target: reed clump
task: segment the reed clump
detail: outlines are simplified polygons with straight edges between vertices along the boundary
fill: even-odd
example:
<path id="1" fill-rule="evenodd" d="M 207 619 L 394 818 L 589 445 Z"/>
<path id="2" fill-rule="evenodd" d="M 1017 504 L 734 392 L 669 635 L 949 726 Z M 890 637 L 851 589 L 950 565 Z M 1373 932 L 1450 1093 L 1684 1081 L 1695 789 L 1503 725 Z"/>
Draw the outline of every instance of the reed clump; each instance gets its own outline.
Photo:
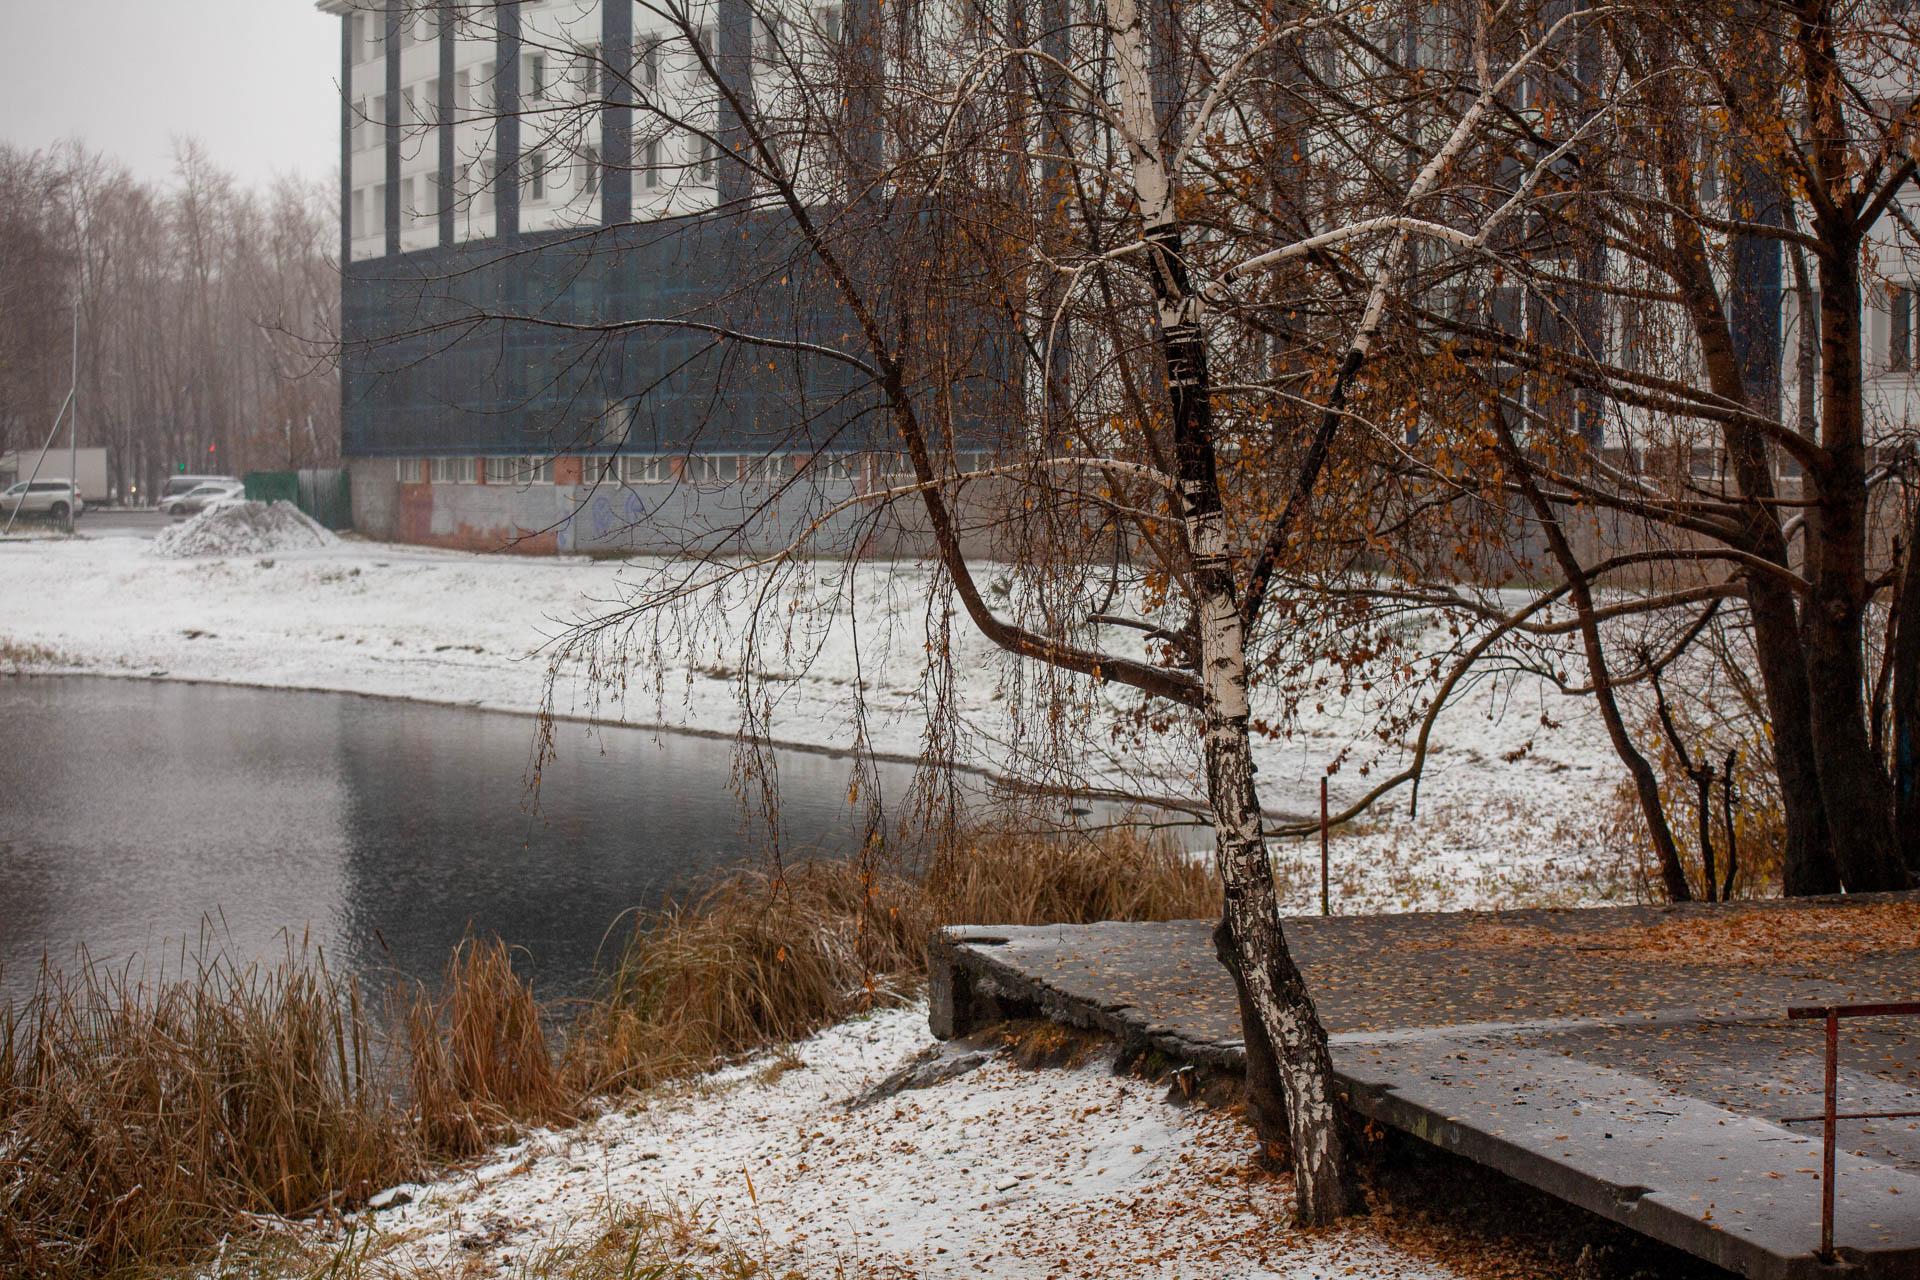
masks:
<path id="1" fill-rule="evenodd" d="M 640 916 L 603 991 L 582 1015 L 573 1040 L 575 1077 L 593 1091 L 649 1087 L 770 1044 L 801 1038 L 863 1009 L 904 998 L 913 991 L 929 926 L 924 896 L 911 881 L 846 862 L 803 863 L 780 872 L 749 868 L 728 874 L 690 904 Z"/>
<path id="2" fill-rule="evenodd" d="M 303 1214 L 370 1192 L 416 1171 L 422 1154 L 405 1113 L 381 1083 L 371 1028 L 356 984 L 330 973 L 321 959 L 292 954 L 278 966 L 238 966 L 220 958 L 188 961 L 186 971 L 152 980 L 86 963 L 70 976 L 43 966 L 31 996 L 0 1019 L 0 1272 L 29 1278 L 110 1275 L 130 1266 L 189 1262 L 245 1213 Z"/>
<path id="3" fill-rule="evenodd" d="M 1104 921 L 1152 921 L 1215 917 L 1221 908 L 1221 887 L 1211 859 L 1197 858 L 1166 837 L 1129 826 L 1069 837 L 988 832 L 958 842 L 935 859 L 924 884 L 930 911 L 940 924 L 1023 925 Z"/>
<path id="4" fill-rule="evenodd" d="M 520 1123 L 555 1124 L 578 1118 L 581 1099 L 559 1069 L 547 1032 L 542 1008 L 529 985 L 512 967 L 510 951 L 500 939 L 469 937 L 455 948 L 437 994 L 416 987 L 405 1002 L 406 1056 L 413 1121 L 426 1148 L 435 1154 L 458 1157 L 479 1153 Z"/>

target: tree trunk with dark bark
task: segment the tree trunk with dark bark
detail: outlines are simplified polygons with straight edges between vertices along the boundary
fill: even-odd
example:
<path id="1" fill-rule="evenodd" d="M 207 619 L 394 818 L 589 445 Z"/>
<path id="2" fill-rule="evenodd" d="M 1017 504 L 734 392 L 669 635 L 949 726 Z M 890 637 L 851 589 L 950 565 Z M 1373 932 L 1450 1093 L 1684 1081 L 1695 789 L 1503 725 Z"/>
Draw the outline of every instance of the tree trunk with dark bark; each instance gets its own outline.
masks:
<path id="1" fill-rule="evenodd" d="M 1824 462 L 1812 475 L 1818 498 L 1808 513 L 1806 571 L 1812 590 L 1801 615 L 1816 767 L 1827 812 L 1847 819 L 1830 823 L 1829 834 L 1841 880 L 1849 892 L 1903 889 L 1913 883 L 1895 847 L 1892 791 L 1884 767 L 1871 748 L 1865 703 L 1864 624 L 1867 600 L 1868 495 L 1859 355 L 1862 301 L 1857 244 L 1835 244 L 1836 253 L 1821 258 L 1822 384 L 1820 423 Z"/>
<path id="2" fill-rule="evenodd" d="M 1905 546 L 1905 561 L 1899 582 L 1898 613 L 1891 648 L 1892 693 L 1891 704 L 1891 746 L 1895 833 L 1901 859 L 1909 874 L 1920 880 L 1920 543 L 1920 504 L 1909 521 Z"/>

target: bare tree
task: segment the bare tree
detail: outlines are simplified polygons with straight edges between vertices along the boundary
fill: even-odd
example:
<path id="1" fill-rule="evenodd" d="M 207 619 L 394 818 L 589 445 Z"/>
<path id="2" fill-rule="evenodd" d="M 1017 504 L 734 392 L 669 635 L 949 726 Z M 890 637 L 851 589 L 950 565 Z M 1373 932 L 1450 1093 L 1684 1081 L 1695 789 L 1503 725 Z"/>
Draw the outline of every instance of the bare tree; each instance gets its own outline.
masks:
<path id="1" fill-rule="evenodd" d="M 1193 14 L 1155 39 L 1131 0 L 1113 0 L 1091 27 L 1057 14 L 921 7 L 848 14 L 844 27 L 772 4 L 753 8 L 751 71 L 708 7 L 641 0 L 654 39 L 631 64 L 515 27 L 522 46 L 598 62 L 603 93 L 494 108 L 515 115 L 524 154 L 567 155 L 610 99 L 633 104 L 641 144 L 634 170 L 712 186 L 698 223 L 674 228 L 670 196 L 652 210 L 659 231 L 784 246 L 744 261 L 723 292 L 739 306 L 564 318 L 458 295 L 458 265 L 428 283 L 438 308 L 395 347 L 537 323 L 578 336 L 572 368 L 641 335 L 690 335 L 741 362 L 826 364 L 852 376 L 851 415 L 800 414 L 767 428 L 766 451 L 803 459 L 725 526 L 682 530 L 681 556 L 644 566 L 557 648 L 623 688 L 667 628 L 722 626 L 721 597 L 745 620 L 739 684 L 749 734 L 767 715 L 755 662 L 762 644 L 805 649 L 797 611 L 845 599 L 859 575 L 817 569 L 847 521 L 891 524 L 936 566 L 928 639 L 929 759 L 954 755 L 949 618 L 960 615 L 1037 679 L 1028 704 L 1042 726 L 1027 762 L 1051 770 L 1085 750 L 1074 712 L 1091 695 L 1125 700 L 1142 735 L 1184 736 L 1227 891 L 1216 943 L 1240 994 L 1252 1114 L 1263 1142 L 1292 1161 L 1302 1219 L 1327 1222 L 1354 1206 L 1324 1029 L 1282 931 L 1253 769 L 1254 689 L 1320 659 L 1294 630 L 1301 559 L 1348 540 L 1372 514 L 1315 503 L 1326 476 L 1349 488 L 1337 428 L 1366 413 L 1373 363 L 1427 242 L 1488 256 L 1532 211 L 1572 144 L 1530 151 L 1503 199 L 1463 200 L 1474 174 L 1511 162 L 1509 103 L 1527 78 L 1553 75 L 1565 37 L 1586 14 L 1465 4 L 1449 61 L 1411 94 L 1400 19 L 1313 5 L 1276 18 L 1254 5 Z M 1504 627 L 1425 675 L 1414 760 L 1361 803 L 1417 778 L 1435 717 Z M 557 449 L 624 441 L 653 388 L 626 387 Z M 882 459 L 847 498 L 822 499 L 816 463 L 849 443 Z M 763 301 L 773 281 L 836 319 L 804 327 Z M 570 242 L 584 276 L 601 232 L 586 229 Z M 466 5 L 460 21 L 485 32 L 493 7 Z"/>
<path id="2" fill-rule="evenodd" d="M 1899 807 L 1915 794 L 1905 691 L 1916 687 L 1907 582 L 1912 408 L 1901 376 L 1892 321 L 1920 243 L 1900 199 L 1915 175 L 1911 16 L 1883 7 L 1800 3 L 1610 4 L 1566 32 L 1552 67 L 1509 101 L 1474 177 L 1489 200 L 1526 199 L 1506 238 L 1471 244 L 1441 234 L 1390 319 L 1398 377 L 1380 380 L 1364 410 L 1377 426 L 1413 404 L 1411 428 L 1367 463 L 1384 479 L 1379 519 L 1398 522 L 1394 600 L 1438 608 L 1460 628 L 1530 634 L 1543 644 L 1536 669 L 1598 702 L 1635 789 L 1670 897 L 1716 896 L 1705 866 L 1693 887 L 1644 740 L 1660 673 L 1723 660 L 1734 680 L 1756 672 L 1772 777 L 1786 820 L 1784 886 L 1789 894 L 1907 887 L 1920 861 Z M 1542 154 L 1559 157 L 1550 181 L 1527 193 L 1521 178 Z M 1493 594 L 1461 583 L 1545 581 L 1544 589 Z M 1797 387 L 1783 382 L 1783 342 L 1797 332 Z M 1435 545 L 1474 549 L 1465 556 L 1430 555 Z M 1782 288 L 1787 262 L 1802 283 Z"/>
<path id="3" fill-rule="evenodd" d="M 197 144 L 180 146 L 180 184 L 168 190 L 136 181 L 123 167 L 75 142 L 33 154 L 0 147 L 0 174 L 13 224 L 0 239 L 17 258 L 4 273 L 8 302 L 0 311 L 0 340 L 9 352 L 0 369 L 8 384 L 0 398 L 0 421 L 39 422 L 42 436 L 67 388 L 72 313 L 79 310 L 80 443 L 109 446 L 110 484 L 123 497 L 154 493 L 164 471 L 180 466 L 226 470 L 323 464 L 338 457 L 338 384 L 329 358 L 337 330 L 338 276 L 326 253 L 332 221 L 319 187 L 287 179 L 263 195 L 238 188 Z M 3 426 L 0 447 L 19 447 L 19 432 Z"/>

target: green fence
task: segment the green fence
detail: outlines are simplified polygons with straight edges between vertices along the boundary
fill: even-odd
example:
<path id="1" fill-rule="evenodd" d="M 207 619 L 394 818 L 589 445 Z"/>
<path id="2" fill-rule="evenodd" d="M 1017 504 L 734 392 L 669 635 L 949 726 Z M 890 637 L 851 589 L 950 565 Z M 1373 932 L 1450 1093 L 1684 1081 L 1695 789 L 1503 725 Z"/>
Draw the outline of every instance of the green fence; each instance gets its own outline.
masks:
<path id="1" fill-rule="evenodd" d="M 345 469 L 303 469 L 298 471 L 250 472 L 244 477 L 245 495 L 249 500 L 266 502 L 289 501 L 328 529 L 339 530 L 351 528 L 352 520 L 349 474 Z"/>

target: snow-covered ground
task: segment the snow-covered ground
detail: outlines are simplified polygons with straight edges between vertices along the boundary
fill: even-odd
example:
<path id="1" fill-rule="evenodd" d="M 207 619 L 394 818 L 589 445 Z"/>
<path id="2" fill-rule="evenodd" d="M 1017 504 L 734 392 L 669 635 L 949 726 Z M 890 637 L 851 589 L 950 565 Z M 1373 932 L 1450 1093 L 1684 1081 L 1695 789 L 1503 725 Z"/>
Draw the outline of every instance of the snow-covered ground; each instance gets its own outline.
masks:
<path id="1" fill-rule="evenodd" d="M 457 553 L 357 541 L 259 554 L 169 558 L 135 537 L 0 542 L 0 670 L 69 671 L 345 691 L 528 712 L 541 708 L 551 672 L 557 714 L 729 734 L 739 726 L 744 583 L 730 591 L 731 613 L 636 638 L 618 665 L 554 664 L 552 641 L 658 568 L 658 564 Z M 1441 717 L 1413 822 L 1404 788 L 1335 845 L 1336 895 L 1348 910 L 1587 900 L 1616 890 L 1621 837 L 1605 817 L 1618 769 L 1591 708 L 1526 677 L 1476 684 Z M 780 634 L 764 640 L 754 662 L 772 739 L 814 748 L 870 750 L 911 759 L 921 756 L 935 690 L 924 681 L 932 575 L 921 566 L 868 561 L 853 566 L 852 607 L 784 596 L 768 612 Z M 1049 744 L 1060 744 L 1085 778 L 1135 795 L 1197 795 L 1194 734 L 1136 734 L 1126 692 L 1080 686 L 1080 714 L 1052 721 L 1029 713 L 1038 703 L 1032 670 L 1020 671 L 958 616 L 951 619 L 954 685 L 945 695 L 958 715 L 967 762 L 1001 775 L 1031 776 Z M 1330 786 L 1335 807 L 1401 763 L 1399 744 L 1374 742 L 1375 713 L 1359 698 L 1332 697 L 1304 709 L 1288 735 L 1257 744 L 1263 801 L 1274 811 L 1310 815 L 1328 762 L 1347 755 Z M 1317 895 L 1317 846 L 1310 840 L 1279 846 L 1277 859 L 1296 906 Z"/>
<path id="2" fill-rule="evenodd" d="M 400 1194 L 357 1222 L 397 1274 L 506 1275 L 625 1216 L 650 1210 L 687 1251 L 737 1250 L 779 1274 L 909 1277 L 1317 1277 L 1442 1278 L 1460 1274 L 1386 1240 L 1364 1221 L 1335 1232 L 1301 1233 L 1287 1227 L 1288 1181 L 1250 1170 L 1248 1133 L 1236 1117 L 1169 1104 L 1161 1088 L 1090 1065 L 1029 1071 L 998 1056 L 961 1076 L 851 1110 L 844 1103 L 930 1043 L 922 1006 L 844 1024 L 785 1054 L 628 1105 L 568 1131 L 537 1133 L 478 1169 Z M 551 641 L 658 565 L 462 554 L 346 540 L 314 547 L 174 559 L 135 537 L 0 541 L 0 671 L 73 672 L 355 692 L 533 713 L 549 695 L 556 713 L 729 734 L 740 724 L 740 613 L 628 647 L 623 665 L 554 664 Z M 1472 689 L 1441 722 L 1417 822 L 1407 820 L 1404 794 L 1334 845 L 1335 898 L 1344 910 L 1590 899 L 1618 851 L 1603 816 L 1615 771 L 1602 734 L 1584 707 L 1512 681 Z M 916 565 L 864 563 L 817 570 L 853 573 L 852 606 L 783 599 L 771 613 L 800 643 L 764 645 L 753 661 L 773 738 L 806 746 L 920 756 L 934 692 L 924 680 L 932 575 Z M 1327 762 L 1349 752 L 1333 786 L 1335 804 L 1398 763 L 1395 747 L 1368 746 L 1374 718 L 1360 702 L 1329 698 L 1258 749 L 1263 796 L 1276 811 L 1311 813 Z M 1032 672 L 1020 672 L 955 617 L 952 706 L 972 765 L 1017 776 L 1046 743 L 1019 709 L 1035 700 Z M 1082 686 L 1076 715 L 1052 722 L 1088 779 L 1139 794 L 1194 794 L 1192 735 L 1137 736 L 1124 697 Z M 1279 849 L 1280 870 L 1296 909 L 1318 896 L 1311 841 Z"/>
<path id="3" fill-rule="evenodd" d="M 924 1004 L 840 1025 L 783 1055 L 714 1076 L 687 1091 L 644 1099 L 570 1131 L 535 1133 L 472 1172 L 375 1199 L 406 1203 L 359 1215 L 354 1225 L 367 1254 L 402 1273 L 505 1275 L 638 1209 L 672 1223 L 685 1256 L 695 1259 L 735 1251 L 776 1275 L 940 1278 L 1113 1277 L 1446 1280 L 1461 1273 L 1383 1241 L 1364 1221 L 1336 1231 L 1305 1233 L 1288 1226 L 1289 1180 L 1253 1171 L 1244 1123 L 1224 1114 L 1169 1104 L 1163 1087 L 1114 1073 L 1100 1060 L 1072 1069 L 1025 1069 L 999 1055 L 959 1077 L 850 1108 L 845 1104 L 929 1043 Z"/>

